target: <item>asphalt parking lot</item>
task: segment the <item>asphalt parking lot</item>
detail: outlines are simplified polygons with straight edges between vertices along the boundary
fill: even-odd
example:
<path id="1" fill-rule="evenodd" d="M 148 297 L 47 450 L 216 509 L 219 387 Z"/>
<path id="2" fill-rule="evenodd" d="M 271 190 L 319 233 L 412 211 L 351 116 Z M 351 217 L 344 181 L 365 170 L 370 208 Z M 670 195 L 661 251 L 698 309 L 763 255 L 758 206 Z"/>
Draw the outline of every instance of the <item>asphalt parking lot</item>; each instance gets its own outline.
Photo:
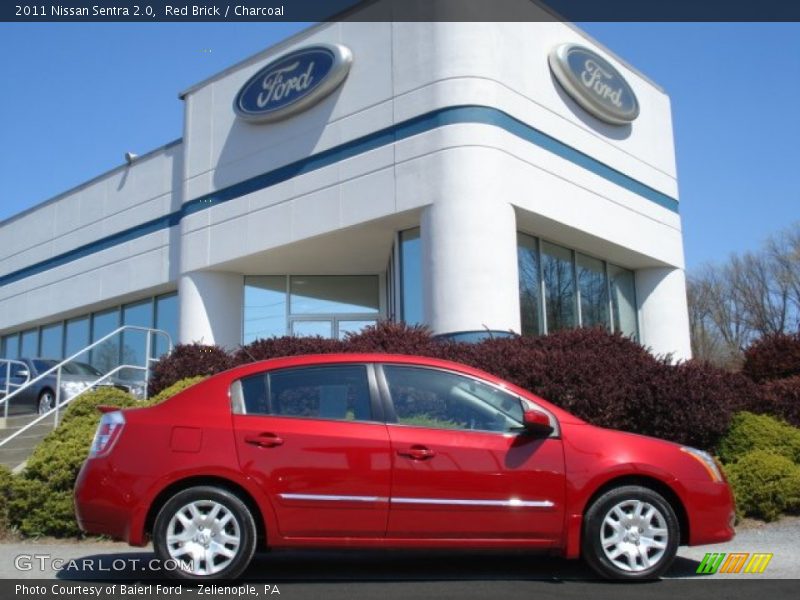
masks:
<path id="1" fill-rule="evenodd" d="M 739 529 L 734 540 L 726 544 L 680 549 L 678 558 L 665 578 L 659 582 L 621 584 L 598 581 L 582 563 L 522 552 L 336 551 L 285 551 L 258 555 L 240 583 L 253 586 L 263 596 L 277 587 L 282 598 L 378 598 L 382 600 L 427 598 L 534 598 L 549 597 L 571 599 L 640 597 L 647 594 L 648 600 L 681 596 L 681 600 L 720 598 L 796 598 L 800 588 L 796 579 L 800 574 L 800 518 L 793 517 L 771 524 L 749 525 Z M 133 549 L 123 544 L 102 542 L 9 542 L 1 544 L 0 579 L 53 580 L 65 583 L 132 581 L 148 582 L 165 581 L 160 573 L 149 570 L 146 564 L 153 558 L 152 549 Z M 763 574 L 696 575 L 697 566 L 707 552 L 772 552 L 774 557 Z M 74 562 L 59 570 L 52 568 L 49 557 Z"/>

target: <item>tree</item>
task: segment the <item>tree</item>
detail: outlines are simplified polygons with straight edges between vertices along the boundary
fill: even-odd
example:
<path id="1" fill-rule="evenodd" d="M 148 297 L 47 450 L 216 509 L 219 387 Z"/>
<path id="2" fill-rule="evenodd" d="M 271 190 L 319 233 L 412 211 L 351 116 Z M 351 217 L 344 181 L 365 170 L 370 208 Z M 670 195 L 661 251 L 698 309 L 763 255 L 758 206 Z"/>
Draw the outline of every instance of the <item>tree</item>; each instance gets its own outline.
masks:
<path id="1" fill-rule="evenodd" d="M 689 304 L 692 345 L 694 357 L 730 368 L 740 365 L 743 350 L 755 339 L 769 335 L 798 331 L 800 324 L 800 221 L 791 227 L 770 237 L 758 251 L 731 256 L 726 263 L 705 265 L 689 276 L 687 289 Z"/>

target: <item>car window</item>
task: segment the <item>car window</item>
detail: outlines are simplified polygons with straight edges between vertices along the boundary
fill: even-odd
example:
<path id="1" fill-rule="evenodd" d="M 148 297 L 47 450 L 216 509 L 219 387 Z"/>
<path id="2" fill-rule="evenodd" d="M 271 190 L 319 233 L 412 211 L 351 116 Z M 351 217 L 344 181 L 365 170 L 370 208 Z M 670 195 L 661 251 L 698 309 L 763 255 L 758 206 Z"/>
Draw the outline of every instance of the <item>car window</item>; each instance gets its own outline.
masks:
<path id="1" fill-rule="evenodd" d="M 31 361 L 35 368 L 38 373 L 43 373 L 48 370 L 55 366 L 58 363 L 54 360 L 50 360 L 36 359 Z"/>
<path id="2" fill-rule="evenodd" d="M 522 404 L 519 397 L 472 378 L 446 371 L 406 366 L 387 365 L 383 368 L 397 420 L 400 424 L 447 429 L 474 430 L 506 432 L 522 427 Z"/>
<path id="3" fill-rule="evenodd" d="M 373 421 L 366 365 L 338 365 L 287 369 L 261 374 L 241 379 L 239 383 L 239 392 L 234 385 L 233 394 L 240 394 L 245 414 L 256 414 L 356 421 Z"/>

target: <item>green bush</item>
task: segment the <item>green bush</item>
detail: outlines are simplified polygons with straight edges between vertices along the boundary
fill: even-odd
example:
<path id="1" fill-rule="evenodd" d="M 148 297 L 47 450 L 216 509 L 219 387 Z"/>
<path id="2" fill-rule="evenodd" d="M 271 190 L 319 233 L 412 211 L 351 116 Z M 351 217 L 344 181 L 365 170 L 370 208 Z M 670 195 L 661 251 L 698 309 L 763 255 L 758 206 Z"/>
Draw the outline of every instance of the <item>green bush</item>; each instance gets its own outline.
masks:
<path id="1" fill-rule="evenodd" d="M 9 521 L 21 535 L 34 537 L 43 536 L 66 537 L 75 537 L 81 534 L 74 516 L 74 507 L 72 490 L 57 490 L 52 488 L 45 482 L 35 479 L 29 479 L 23 476 L 14 476 L 11 488 L 11 496 L 9 504 Z"/>
<path id="2" fill-rule="evenodd" d="M 744 454 L 735 462 L 727 466 L 726 471 L 736 499 L 737 509 L 742 515 L 755 517 L 770 521 L 775 519 L 785 512 L 796 512 L 800 507 L 800 467 L 783 455 L 761 449 L 757 449 Z"/>
<path id="3" fill-rule="evenodd" d="M 39 536 L 46 535 L 64 537 L 81 535 L 74 517 L 73 492 L 74 484 L 82 464 L 86 458 L 101 416 L 97 406 L 105 405 L 123 408 L 146 406 L 156 404 L 199 382 L 204 377 L 195 377 L 179 381 L 145 402 L 139 401 L 126 393 L 114 388 L 105 388 L 86 393 L 78 398 L 68 406 L 58 427 L 37 446 L 20 475 L 14 476 L 7 472 L 0 471 L 0 528 L 6 515 L 8 527 L 16 528 L 20 534 L 27 536 Z"/>
<path id="4" fill-rule="evenodd" d="M 0 538 L 4 537 L 8 532 L 9 526 L 8 509 L 9 505 L 9 501 L 11 494 L 11 489 L 13 478 L 11 471 L 3 465 L 0 465 Z"/>
<path id="5" fill-rule="evenodd" d="M 783 456 L 796 463 L 800 463 L 800 430 L 776 418 L 766 415 L 758 415 L 748 412 L 740 412 L 735 415 L 732 421 L 731 426 L 719 445 L 719 457 L 726 463 L 733 463 L 749 452 L 756 449 L 767 450 L 775 454 Z"/>

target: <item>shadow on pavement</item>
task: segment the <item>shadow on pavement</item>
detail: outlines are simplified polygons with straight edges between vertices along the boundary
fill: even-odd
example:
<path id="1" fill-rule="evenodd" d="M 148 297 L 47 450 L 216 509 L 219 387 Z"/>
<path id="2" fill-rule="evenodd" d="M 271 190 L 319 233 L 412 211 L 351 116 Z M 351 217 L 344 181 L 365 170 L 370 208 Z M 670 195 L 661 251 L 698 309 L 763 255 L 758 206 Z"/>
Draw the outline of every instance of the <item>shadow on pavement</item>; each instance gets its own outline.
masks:
<path id="1" fill-rule="evenodd" d="M 301 583 L 350 582 L 481 581 L 539 581 L 560 582 L 598 580 L 593 572 L 581 561 L 563 559 L 529 552 L 489 551 L 468 551 L 324 550 L 288 550 L 257 554 L 240 582 Z M 74 560 L 58 573 L 58 579 L 72 581 L 158 581 L 169 579 L 153 552 L 136 552 L 87 555 Z M 677 557 L 666 577 L 696 577 L 697 561 Z"/>

